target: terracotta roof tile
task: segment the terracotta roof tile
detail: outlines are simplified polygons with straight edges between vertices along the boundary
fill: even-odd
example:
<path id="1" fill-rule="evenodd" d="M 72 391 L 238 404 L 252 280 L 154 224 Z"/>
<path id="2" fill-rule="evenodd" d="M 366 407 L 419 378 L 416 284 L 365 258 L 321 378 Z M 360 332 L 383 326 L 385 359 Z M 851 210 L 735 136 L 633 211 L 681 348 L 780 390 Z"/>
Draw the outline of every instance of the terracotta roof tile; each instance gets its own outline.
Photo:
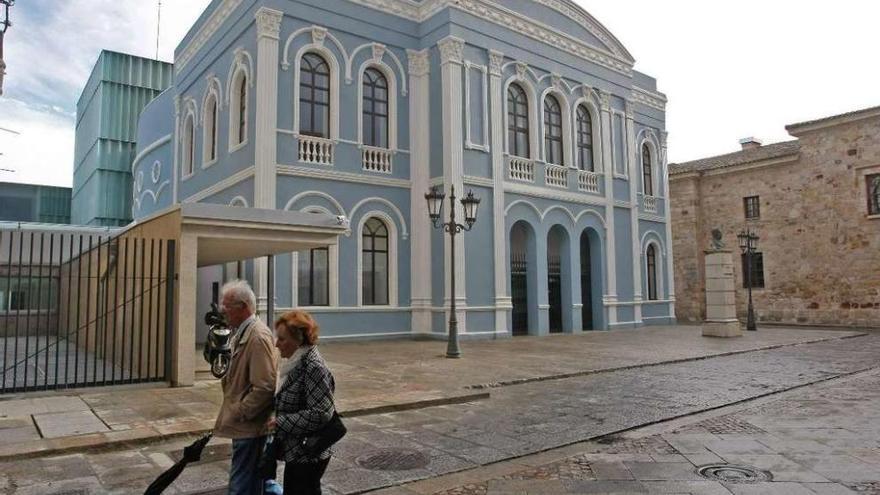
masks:
<path id="1" fill-rule="evenodd" d="M 759 147 L 682 163 L 669 163 L 669 175 L 681 174 L 689 172 L 710 170 L 751 163 L 780 157 L 796 153 L 800 150 L 800 145 L 798 140 L 782 142 L 766 145 Z"/>

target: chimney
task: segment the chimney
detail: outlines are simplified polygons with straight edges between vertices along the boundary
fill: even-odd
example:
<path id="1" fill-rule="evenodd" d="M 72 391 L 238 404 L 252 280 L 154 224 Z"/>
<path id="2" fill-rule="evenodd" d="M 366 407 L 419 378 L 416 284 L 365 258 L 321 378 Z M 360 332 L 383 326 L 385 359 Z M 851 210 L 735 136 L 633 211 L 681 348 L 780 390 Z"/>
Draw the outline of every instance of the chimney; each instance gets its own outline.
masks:
<path id="1" fill-rule="evenodd" d="M 741 144 L 742 150 L 747 150 L 757 148 L 762 145 L 762 141 L 754 137 L 745 137 L 747 138 L 740 139 L 739 142 Z"/>

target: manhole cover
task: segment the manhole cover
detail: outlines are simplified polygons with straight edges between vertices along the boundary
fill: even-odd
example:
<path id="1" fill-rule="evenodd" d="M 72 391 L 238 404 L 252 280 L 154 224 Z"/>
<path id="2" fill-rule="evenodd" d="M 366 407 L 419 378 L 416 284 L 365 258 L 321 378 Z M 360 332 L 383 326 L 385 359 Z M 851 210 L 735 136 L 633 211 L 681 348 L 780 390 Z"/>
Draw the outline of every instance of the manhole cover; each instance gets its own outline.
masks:
<path id="1" fill-rule="evenodd" d="M 420 452 L 412 449 L 392 448 L 379 450 L 362 456 L 356 459 L 356 463 L 363 468 L 371 470 L 409 470 L 423 468 L 427 466 L 429 462 L 427 457 Z"/>
<path id="2" fill-rule="evenodd" d="M 754 467 L 742 465 L 724 464 L 709 464 L 697 468 L 697 473 L 702 476 L 708 479 L 718 481 L 734 483 L 753 483 L 765 481 L 772 481 L 772 476 L 770 472 L 758 469 Z"/>

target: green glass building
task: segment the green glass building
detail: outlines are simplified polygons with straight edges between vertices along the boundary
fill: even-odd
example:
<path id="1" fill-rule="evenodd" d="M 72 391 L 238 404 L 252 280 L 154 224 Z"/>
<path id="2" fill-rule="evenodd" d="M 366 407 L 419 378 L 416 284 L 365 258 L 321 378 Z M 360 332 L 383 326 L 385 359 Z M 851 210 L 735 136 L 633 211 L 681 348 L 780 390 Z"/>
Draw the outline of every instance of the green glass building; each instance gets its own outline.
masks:
<path id="1" fill-rule="evenodd" d="M 173 65 L 161 61 L 104 50 L 100 54 L 77 104 L 73 189 L 71 203 L 71 220 L 73 224 L 101 226 L 121 226 L 131 222 L 132 186 L 131 166 L 136 154 L 136 138 L 138 118 L 144 107 L 171 84 Z"/>

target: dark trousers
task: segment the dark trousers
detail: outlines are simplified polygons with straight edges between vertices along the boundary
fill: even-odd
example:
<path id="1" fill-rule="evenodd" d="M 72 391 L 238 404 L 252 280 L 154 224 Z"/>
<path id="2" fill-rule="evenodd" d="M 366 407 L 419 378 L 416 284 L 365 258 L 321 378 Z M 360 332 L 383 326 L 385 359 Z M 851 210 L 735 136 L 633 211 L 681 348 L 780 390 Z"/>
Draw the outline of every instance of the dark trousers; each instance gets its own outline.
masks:
<path id="1" fill-rule="evenodd" d="M 329 463 L 329 458 L 325 460 L 313 463 L 285 463 L 284 474 L 284 491 L 285 495 L 322 495 L 320 481 Z"/>

